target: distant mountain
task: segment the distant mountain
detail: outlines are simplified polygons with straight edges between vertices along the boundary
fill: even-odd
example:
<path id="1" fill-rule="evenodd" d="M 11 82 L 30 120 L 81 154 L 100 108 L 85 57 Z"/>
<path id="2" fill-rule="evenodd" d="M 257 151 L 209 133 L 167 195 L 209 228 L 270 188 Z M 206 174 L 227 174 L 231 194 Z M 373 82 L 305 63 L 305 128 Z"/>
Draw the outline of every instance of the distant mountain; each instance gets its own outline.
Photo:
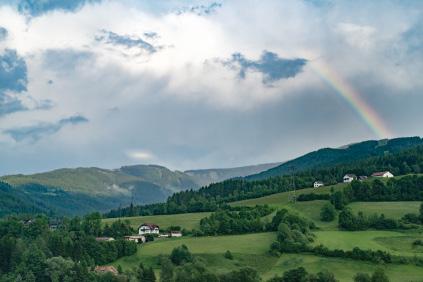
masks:
<path id="1" fill-rule="evenodd" d="M 363 159 L 374 156 L 379 156 L 397 152 L 412 147 L 423 144 L 423 139 L 419 137 L 406 137 L 402 138 L 366 141 L 349 145 L 343 146 L 339 148 L 325 148 L 304 155 L 300 157 L 286 162 L 280 165 L 265 171 L 245 177 L 249 180 L 259 180 L 288 174 L 292 172 L 299 172 L 311 169 L 319 169 Z"/>
<path id="2" fill-rule="evenodd" d="M 234 168 L 218 169 L 209 169 L 191 170 L 185 171 L 185 175 L 186 174 L 194 178 L 197 183 L 201 186 L 205 186 L 209 184 L 223 181 L 231 178 L 238 177 L 244 177 L 250 175 L 259 173 L 275 167 L 280 165 L 283 163 L 272 163 L 255 165 L 239 167 Z"/>
<path id="3" fill-rule="evenodd" d="M 0 181 L 4 182 L 3 188 L 0 192 L 0 215 L 15 212 L 53 212 L 57 214 L 82 214 L 93 211 L 104 211 L 116 208 L 120 205 L 126 206 L 132 202 L 136 204 L 146 204 L 166 201 L 167 197 L 176 192 L 191 189 L 198 189 L 204 185 L 234 177 L 240 177 L 265 170 L 278 164 L 271 164 L 228 169 L 215 169 L 184 172 L 178 171 L 172 171 L 165 167 L 156 165 L 142 165 L 126 166 L 113 170 L 97 168 L 90 168 L 60 169 L 47 172 L 28 175 L 19 174 L 0 177 Z"/>

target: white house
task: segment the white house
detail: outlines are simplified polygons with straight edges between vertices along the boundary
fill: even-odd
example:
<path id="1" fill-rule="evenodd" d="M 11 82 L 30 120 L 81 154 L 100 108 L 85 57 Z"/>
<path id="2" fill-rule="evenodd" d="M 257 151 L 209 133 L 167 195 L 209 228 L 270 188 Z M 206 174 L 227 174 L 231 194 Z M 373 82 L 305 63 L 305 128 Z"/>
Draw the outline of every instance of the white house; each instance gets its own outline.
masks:
<path id="1" fill-rule="evenodd" d="M 141 225 L 140 225 L 138 229 L 139 231 L 139 235 L 152 234 L 159 234 L 159 226 L 155 224 L 151 224 L 145 223 Z"/>
<path id="2" fill-rule="evenodd" d="M 357 176 L 353 174 L 347 174 L 343 177 L 343 181 L 344 183 L 348 183 L 352 182 L 352 181 L 357 179 Z"/>
<path id="3" fill-rule="evenodd" d="M 372 177 L 376 177 L 391 178 L 395 176 L 391 173 L 392 172 L 387 171 L 382 171 L 384 172 L 376 172 L 372 174 Z"/>
<path id="4" fill-rule="evenodd" d="M 145 236 L 141 235 L 132 235 L 130 236 L 124 236 L 125 240 L 130 241 L 132 241 L 138 243 L 145 243 L 146 241 L 146 240 Z"/>
<path id="5" fill-rule="evenodd" d="M 324 183 L 320 181 L 315 181 L 313 185 L 315 189 L 316 188 L 324 186 Z"/>
<path id="6" fill-rule="evenodd" d="M 180 231 L 171 231 L 170 233 L 170 237 L 182 237 L 182 232 Z"/>

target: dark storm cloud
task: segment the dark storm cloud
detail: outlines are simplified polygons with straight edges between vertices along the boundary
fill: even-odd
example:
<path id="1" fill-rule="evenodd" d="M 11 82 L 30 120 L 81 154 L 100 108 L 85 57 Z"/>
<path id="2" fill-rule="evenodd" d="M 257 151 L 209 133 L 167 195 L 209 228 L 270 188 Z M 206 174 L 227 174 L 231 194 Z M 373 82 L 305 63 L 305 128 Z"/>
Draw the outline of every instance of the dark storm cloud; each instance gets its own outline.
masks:
<path id="1" fill-rule="evenodd" d="M 86 4 L 93 3 L 101 2 L 101 0 L 19 0 L 17 3 L 18 9 L 20 12 L 31 16 L 38 16 L 51 11 L 58 10 L 73 12 L 75 12 Z"/>
<path id="2" fill-rule="evenodd" d="M 275 53 L 267 51 L 264 51 L 261 56 L 259 60 L 250 60 L 240 53 L 234 53 L 231 59 L 222 62 L 224 65 L 235 69 L 239 69 L 239 74 L 238 74 L 241 79 L 245 79 L 247 71 L 252 71 L 259 72 L 263 74 L 263 83 L 266 84 L 282 79 L 290 78 L 294 77 L 303 70 L 303 68 L 306 64 L 308 60 L 300 58 L 290 59 L 285 59 L 281 58 Z"/>
<path id="3" fill-rule="evenodd" d="M 163 47 L 159 46 L 155 46 L 152 44 L 141 38 L 125 35 L 120 35 L 116 33 L 110 31 L 102 30 L 100 35 L 96 36 L 95 39 L 96 41 L 116 46 L 120 46 L 128 48 L 138 48 L 144 50 L 150 54 L 157 52 L 157 51 Z M 147 38 L 152 38 L 151 36 L 156 33 L 151 33 L 144 34 Z"/>
<path id="4" fill-rule="evenodd" d="M 4 133 L 10 135 L 14 140 L 18 142 L 22 141 L 27 140 L 34 142 L 38 140 L 44 136 L 53 134 L 57 132 L 65 126 L 68 125 L 75 125 L 88 122 L 88 119 L 80 115 L 75 115 L 77 116 L 73 116 L 63 119 L 62 119 L 55 123 L 42 123 L 35 125 L 5 130 Z"/>

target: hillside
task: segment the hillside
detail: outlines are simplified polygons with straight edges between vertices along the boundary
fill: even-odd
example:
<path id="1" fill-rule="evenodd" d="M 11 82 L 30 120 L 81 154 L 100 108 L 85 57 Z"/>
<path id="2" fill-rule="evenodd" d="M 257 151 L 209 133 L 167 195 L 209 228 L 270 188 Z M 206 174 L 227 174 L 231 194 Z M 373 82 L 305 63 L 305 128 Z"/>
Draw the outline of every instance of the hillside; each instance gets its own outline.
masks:
<path id="1" fill-rule="evenodd" d="M 372 140 L 344 146 L 337 148 L 324 148 L 304 155 L 295 159 L 286 162 L 278 166 L 262 172 L 245 177 L 249 180 L 256 180 L 265 179 L 271 177 L 286 175 L 292 172 L 301 172 L 309 169 L 322 168 L 349 163 L 366 158 L 386 155 L 398 152 L 402 150 L 423 144 L 423 139 L 419 137 L 406 137 L 402 138 L 399 138 L 387 140 Z"/>
<path id="2" fill-rule="evenodd" d="M 191 171 L 190 174 L 178 171 L 172 171 L 165 167 L 156 165 L 142 165 L 126 166 L 112 170 L 92 167 L 92 168 L 59 169 L 48 172 L 26 175 L 22 174 L 3 176 L 0 180 L 13 186 L 5 186 L 0 191 L 1 195 L 0 216 L 12 213 L 33 213 L 37 212 L 52 213 L 63 215 L 83 214 L 97 210 L 103 212 L 121 206 L 128 206 L 132 201 L 136 204 L 146 204 L 164 202 L 171 194 L 189 189 L 199 189 L 201 185 L 213 182 L 217 179 L 223 179 L 244 176 L 253 172 L 258 172 L 274 166 L 275 165 L 264 165 L 244 167 L 232 169 L 217 169 L 198 171 Z M 63 205 L 64 201 L 68 204 Z"/>
<path id="3" fill-rule="evenodd" d="M 270 169 L 275 167 L 281 165 L 281 163 L 269 163 L 267 164 L 263 164 L 248 166 L 232 168 L 220 169 L 209 169 L 191 170 L 185 171 L 186 174 L 194 178 L 197 183 L 201 186 L 205 186 L 211 183 L 214 183 L 224 181 L 224 180 L 236 177 L 244 177 L 250 175 L 256 174 Z"/>

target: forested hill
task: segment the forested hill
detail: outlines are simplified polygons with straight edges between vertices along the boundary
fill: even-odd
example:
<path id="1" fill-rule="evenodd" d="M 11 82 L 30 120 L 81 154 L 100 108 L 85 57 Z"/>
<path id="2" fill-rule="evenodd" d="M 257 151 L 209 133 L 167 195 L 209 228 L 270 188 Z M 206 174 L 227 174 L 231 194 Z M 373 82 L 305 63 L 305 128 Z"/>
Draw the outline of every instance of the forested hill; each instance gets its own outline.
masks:
<path id="1" fill-rule="evenodd" d="M 377 156 L 382 156 L 387 154 L 399 152 L 399 151 L 423 144 L 423 139 L 419 137 L 403 137 L 405 138 L 388 139 L 376 141 L 374 140 L 362 142 L 338 148 L 325 148 L 307 154 L 260 173 L 247 176 L 246 179 L 251 180 L 258 180 L 278 176 L 286 175 L 292 173 L 293 171 L 297 173 L 300 172 L 316 168 L 323 168 L 337 165 L 350 163 L 355 161 Z"/>
<path id="2" fill-rule="evenodd" d="M 390 171 L 397 176 L 409 174 L 419 174 L 423 173 L 423 144 L 404 150 L 371 157 L 325 168 L 318 167 L 300 172 L 296 172 L 293 178 L 289 175 L 268 178 L 261 180 L 232 179 L 217 183 L 204 187 L 197 191 L 185 191 L 174 194 L 164 203 L 142 206 L 130 206 L 125 208 L 114 210 L 105 215 L 109 217 L 129 216 L 155 214 L 165 214 L 206 211 L 213 211 L 229 202 L 252 198 L 256 198 L 276 193 L 292 190 L 293 179 L 296 189 L 312 187 L 314 181 L 319 180 L 323 181 L 327 185 L 342 182 L 343 176 L 347 173 L 353 173 L 357 175 L 370 175 L 376 171 Z"/>

